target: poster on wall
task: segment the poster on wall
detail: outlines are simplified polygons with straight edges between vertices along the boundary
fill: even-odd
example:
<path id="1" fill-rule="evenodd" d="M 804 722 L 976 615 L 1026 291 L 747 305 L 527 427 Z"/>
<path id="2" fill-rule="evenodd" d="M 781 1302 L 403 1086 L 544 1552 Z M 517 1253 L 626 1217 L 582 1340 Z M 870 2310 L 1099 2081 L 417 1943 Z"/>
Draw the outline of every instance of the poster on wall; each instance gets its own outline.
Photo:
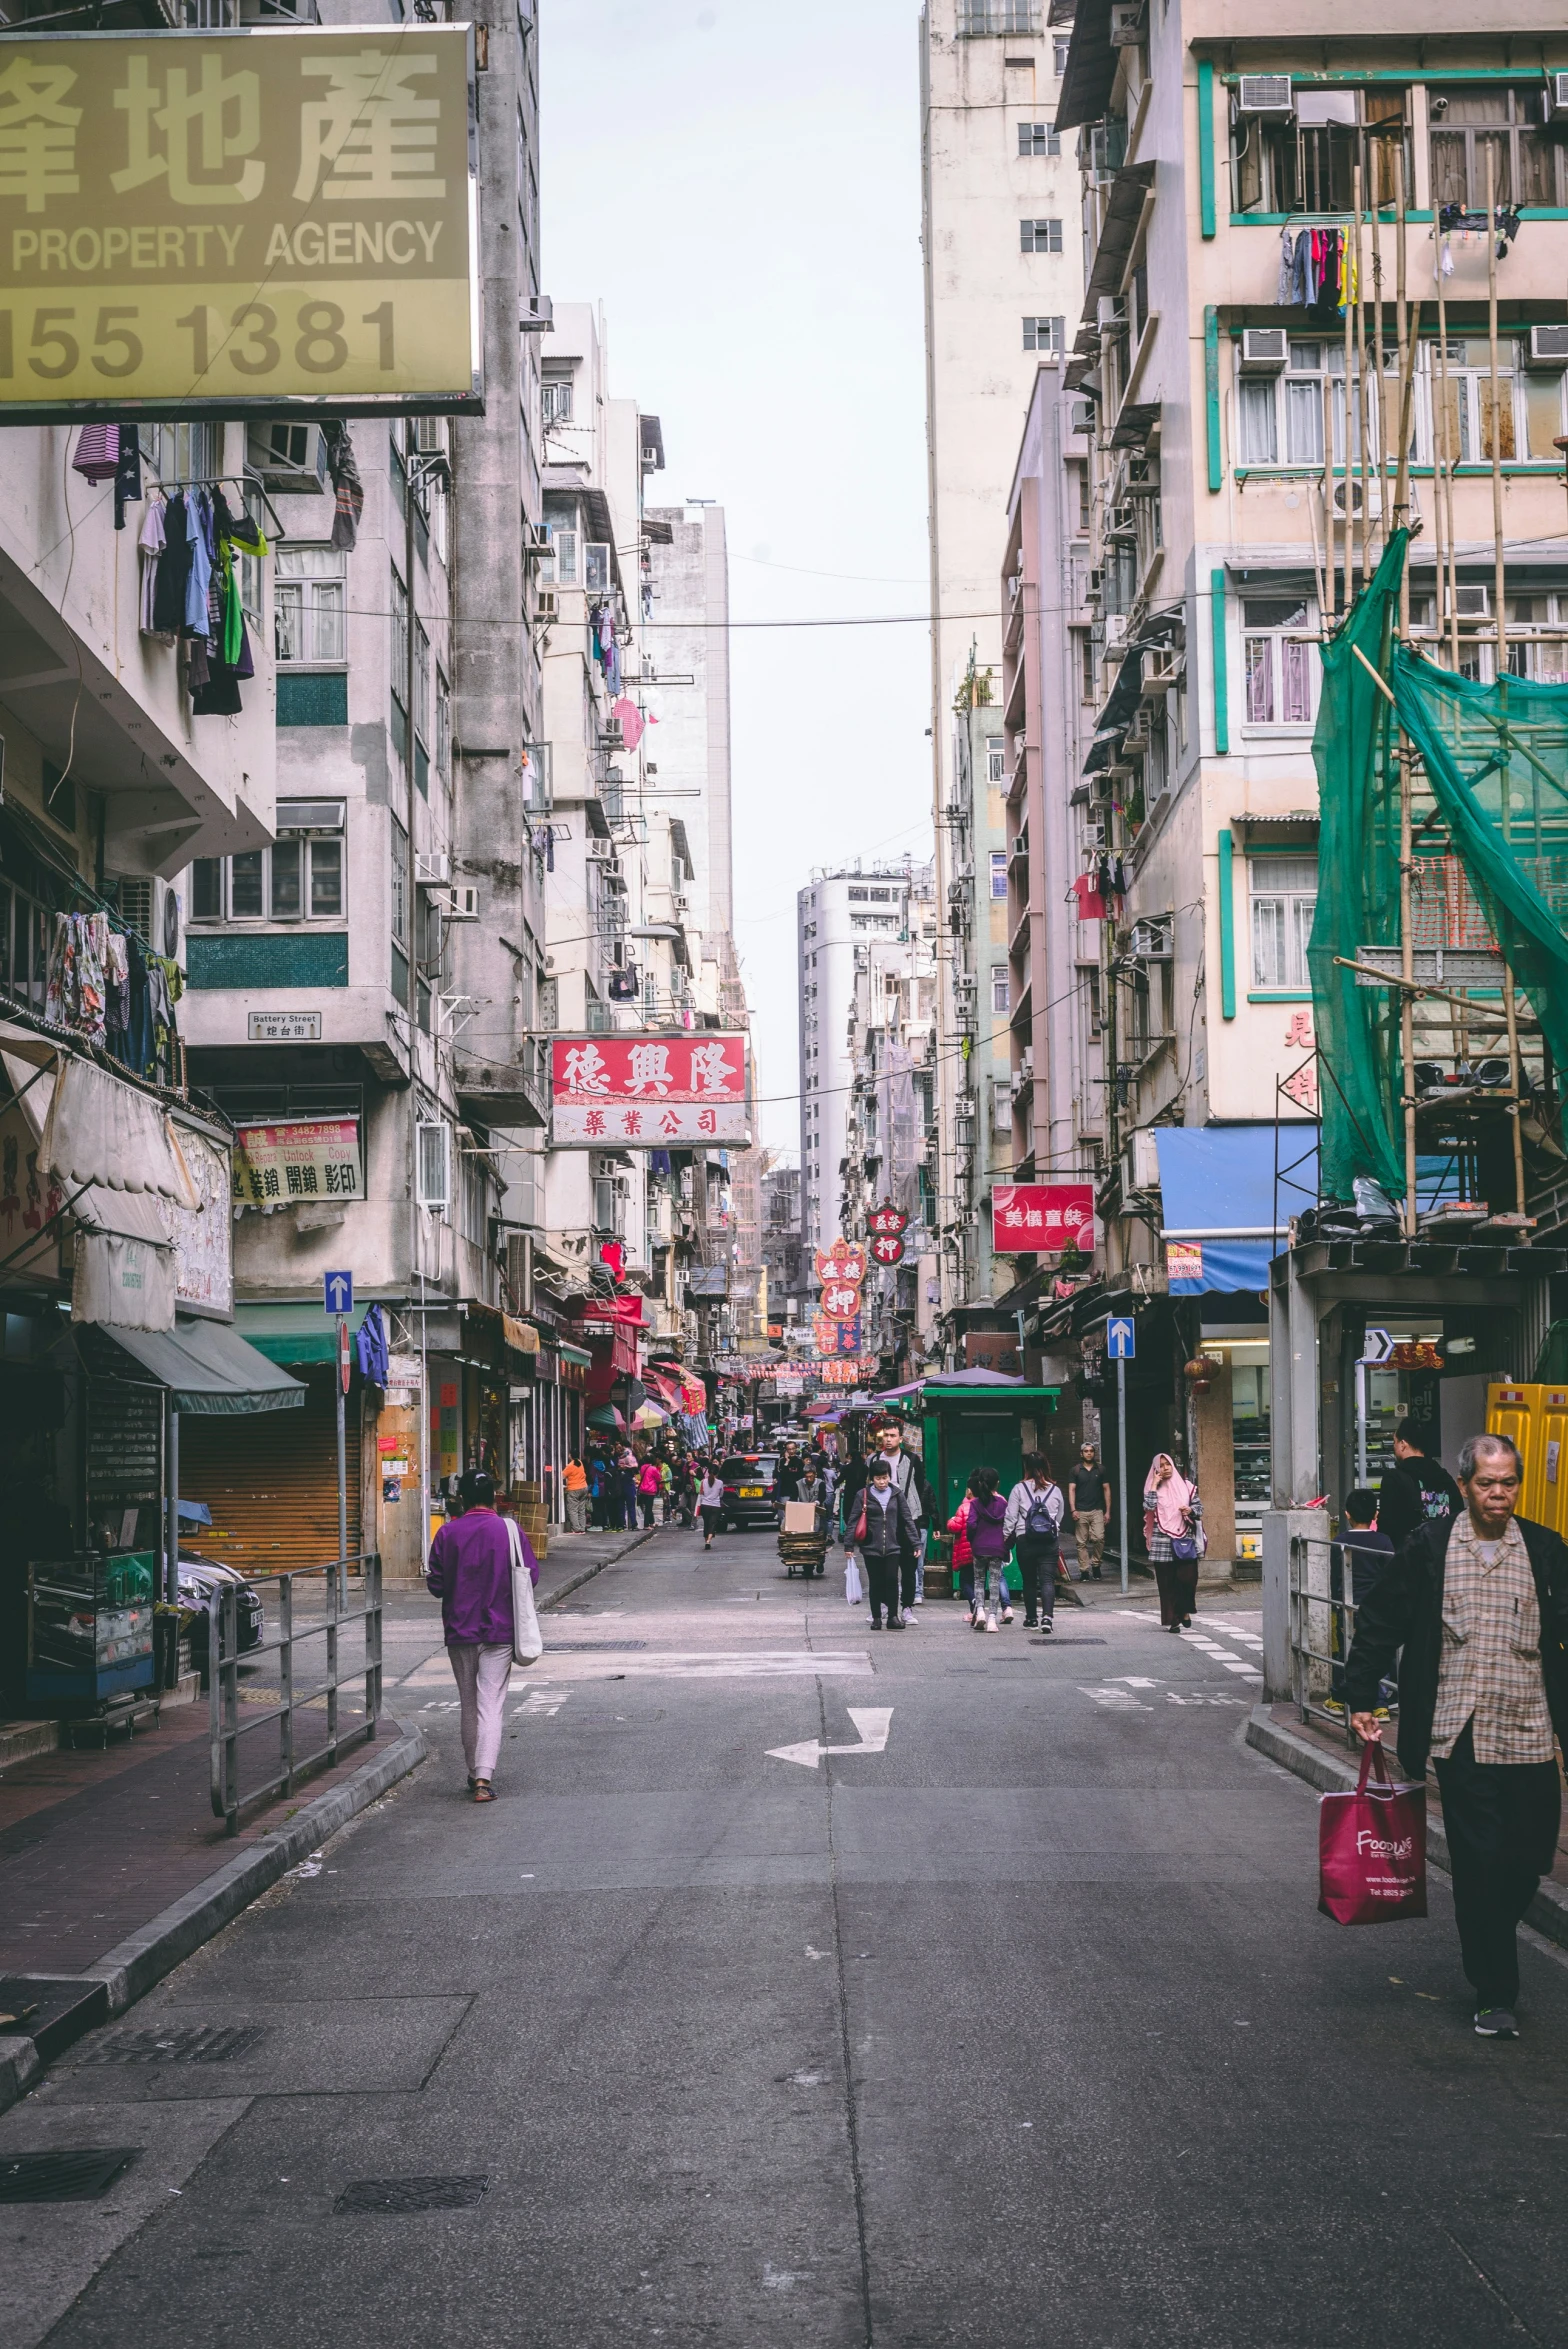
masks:
<path id="1" fill-rule="evenodd" d="M 212 1138 L 182 1125 L 175 1127 L 179 1147 L 199 1202 L 193 1210 L 175 1206 L 169 1210 L 176 1255 L 178 1306 L 193 1314 L 229 1318 L 233 1310 L 231 1178 L 230 1153 Z"/>
<path id="2" fill-rule="evenodd" d="M 552 1145 L 559 1147 L 657 1149 L 707 1142 L 749 1144 L 747 1038 L 741 1033 L 706 1033 L 700 1036 L 651 1039 L 630 1035 L 556 1037 L 552 1044 Z"/>
<path id="3" fill-rule="evenodd" d="M 482 412 L 483 389 L 477 269 L 472 37 L 468 26 L 269 25 L 255 29 L 105 33 L 28 31 L 0 55 L 0 186 L 6 226 L 0 412 L 11 421 L 210 413 L 225 418 L 307 408 L 337 418 L 410 405 Z"/>

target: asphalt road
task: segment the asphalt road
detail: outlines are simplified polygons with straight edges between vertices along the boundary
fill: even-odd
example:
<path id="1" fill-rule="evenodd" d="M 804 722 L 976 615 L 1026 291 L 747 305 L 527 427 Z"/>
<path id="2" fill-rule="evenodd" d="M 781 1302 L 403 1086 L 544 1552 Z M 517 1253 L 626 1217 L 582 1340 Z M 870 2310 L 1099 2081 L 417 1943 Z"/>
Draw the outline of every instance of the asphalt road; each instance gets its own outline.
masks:
<path id="1" fill-rule="evenodd" d="M 0 2121 L 0 2158 L 41 2148 L 130 2147 L 137 2156 L 101 2201 L 0 2209 L 0 2335 L 11 2349 L 123 2349 L 128 2341 L 415 2346 L 679 2344 L 1115 2349 L 1561 2343 L 1568 2296 L 1568 1971 L 1540 1942 L 1525 1950 L 1522 2041 L 1484 2044 L 1472 2034 L 1443 1878 L 1427 1923 L 1346 1932 L 1315 1913 L 1316 1798 L 1239 1742 L 1258 1685 L 1257 1614 L 1227 1602 L 1179 1641 L 1106 1584 L 1047 1641 L 970 1634 L 957 1607 L 931 1600 L 907 1635 L 873 1634 L 838 1582 L 785 1584 L 766 1536 L 731 1536 L 705 1558 L 695 1537 L 665 1532 L 548 1617 L 545 1662 L 515 1679 L 495 1805 L 468 1803 L 438 1625 L 414 1606 L 389 1636 L 394 1711 L 431 1732 L 437 1757 Z M 397 2214 L 335 2207 L 360 2181 L 487 2180 L 469 2205 Z"/>

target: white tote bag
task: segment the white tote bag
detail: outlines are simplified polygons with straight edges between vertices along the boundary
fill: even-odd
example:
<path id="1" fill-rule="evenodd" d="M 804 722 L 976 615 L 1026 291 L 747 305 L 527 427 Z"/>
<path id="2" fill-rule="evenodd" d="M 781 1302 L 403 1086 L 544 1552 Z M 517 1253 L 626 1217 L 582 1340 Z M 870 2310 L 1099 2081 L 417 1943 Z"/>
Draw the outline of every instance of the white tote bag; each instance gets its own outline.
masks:
<path id="1" fill-rule="evenodd" d="M 544 1646 L 535 1600 L 532 1575 L 523 1550 L 520 1530 L 515 1520 L 506 1518 L 510 1554 L 513 1615 L 513 1661 L 520 1666 L 531 1666 L 542 1657 Z"/>
<path id="2" fill-rule="evenodd" d="M 863 1594 L 861 1577 L 857 1560 L 853 1553 L 847 1559 L 845 1571 L 845 1594 L 847 1603 L 852 1606 L 857 1606 L 862 1602 Z"/>

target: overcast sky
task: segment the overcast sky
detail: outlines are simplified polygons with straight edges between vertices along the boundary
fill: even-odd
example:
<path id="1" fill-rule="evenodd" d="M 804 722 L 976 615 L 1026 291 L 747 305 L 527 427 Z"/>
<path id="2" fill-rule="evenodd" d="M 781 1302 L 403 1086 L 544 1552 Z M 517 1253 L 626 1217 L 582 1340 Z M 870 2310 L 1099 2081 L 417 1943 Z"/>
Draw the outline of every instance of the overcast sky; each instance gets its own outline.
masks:
<path id="1" fill-rule="evenodd" d="M 603 302 L 613 391 L 662 417 L 668 470 L 649 483 L 653 503 L 712 496 L 726 508 L 735 622 L 925 613 L 927 600 L 916 4 L 911 0 L 599 0 L 540 0 L 543 288 L 555 299 Z M 732 651 L 736 922 L 759 1059 L 765 1142 L 798 1155 L 794 894 L 816 864 L 930 853 L 929 640 L 924 626 L 780 628 L 735 626 Z"/>

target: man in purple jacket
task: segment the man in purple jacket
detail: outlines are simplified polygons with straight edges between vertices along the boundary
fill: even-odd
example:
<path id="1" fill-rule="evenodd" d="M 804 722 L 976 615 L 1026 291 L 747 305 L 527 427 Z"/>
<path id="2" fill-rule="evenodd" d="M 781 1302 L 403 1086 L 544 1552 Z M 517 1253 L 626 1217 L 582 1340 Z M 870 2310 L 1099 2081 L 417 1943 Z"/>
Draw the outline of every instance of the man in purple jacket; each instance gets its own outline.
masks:
<path id="1" fill-rule="evenodd" d="M 459 1693 L 461 1730 L 470 1790 L 476 1803 L 494 1800 L 491 1781 L 501 1742 L 505 1699 L 513 1658 L 514 1623 L 511 1590 L 511 1552 L 507 1524 L 495 1512 L 495 1483 L 487 1471 L 471 1470 L 460 1481 L 465 1514 L 444 1524 L 432 1543 L 426 1577 L 427 1589 L 441 1599 L 445 1639 Z M 525 1535 L 519 1537 L 534 1581 L 540 1571 Z"/>

